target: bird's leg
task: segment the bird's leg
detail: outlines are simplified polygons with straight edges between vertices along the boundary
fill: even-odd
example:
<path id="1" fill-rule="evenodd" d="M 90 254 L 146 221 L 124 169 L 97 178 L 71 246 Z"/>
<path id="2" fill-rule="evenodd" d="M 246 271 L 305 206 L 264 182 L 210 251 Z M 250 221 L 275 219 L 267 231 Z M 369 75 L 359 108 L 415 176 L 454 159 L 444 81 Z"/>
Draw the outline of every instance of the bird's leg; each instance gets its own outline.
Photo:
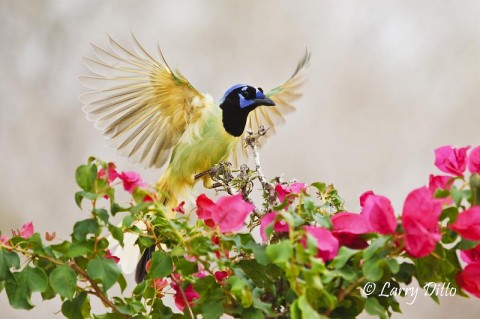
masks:
<path id="1" fill-rule="evenodd" d="M 214 168 L 210 168 L 212 169 L 209 169 L 205 171 L 195 175 L 194 178 L 195 181 L 201 178 L 206 175 L 210 175 L 210 174 Z"/>

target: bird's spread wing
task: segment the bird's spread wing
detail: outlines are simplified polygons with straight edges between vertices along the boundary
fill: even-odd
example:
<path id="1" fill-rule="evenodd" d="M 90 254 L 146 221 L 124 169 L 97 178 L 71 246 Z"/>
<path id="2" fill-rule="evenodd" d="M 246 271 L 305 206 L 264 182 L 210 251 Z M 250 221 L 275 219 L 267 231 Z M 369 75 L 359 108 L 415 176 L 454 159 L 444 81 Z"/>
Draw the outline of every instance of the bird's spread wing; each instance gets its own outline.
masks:
<path id="1" fill-rule="evenodd" d="M 79 78 L 91 91 L 80 96 L 88 119 L 95 122 L 95 126 L 108 138 L 113 142 L 113 146 L 129 157 L 135 162 L 143 164 L 147 167 L 161 167 L 168 159 L 172 148 L 181 138 L 189 124 L 195 123 L 201 116 L 205 108 L 212 103 L 206 103 L 207 97 L 195 89 L 182 74 L 170 68 L 158 47 L 158 58 L 152 57 L 139 43 L 132 34 L 134 51 L 130 50 L 121 45 L 110 37 L 110 49 L 104 49 L 92 44 L 96 58 L 84 58 L 85 64 L 96 74 L 92 76 L 83 76 Z"/>
<path id="2" fill-rule="evenodd" d="M 256 133 L 262 124 L 267 130 L 267 136 L 275 133 L 275 126 L 284 122 L 284 115 L 295 110 L 295 108 L 291 103 L 300 97 L 299 87 L 302 85 L 302 72 L 309 61 L 310 57 L 310 53 L 307 49 L 304 55 L 297 65 L 297 67 L 292 75 L 288 80 L 277 86 L 265 94 L 275 102 L 276 106 L 259 106 L 249 114 L 245 131 L 238 143 L 236 150 L 232 155 L 232 159 L 235 166 L 237 166 L 239 158 L 242 154 L 245 158 L 248 156 L 244 141 L 247 134 L 247 130 Z"/>

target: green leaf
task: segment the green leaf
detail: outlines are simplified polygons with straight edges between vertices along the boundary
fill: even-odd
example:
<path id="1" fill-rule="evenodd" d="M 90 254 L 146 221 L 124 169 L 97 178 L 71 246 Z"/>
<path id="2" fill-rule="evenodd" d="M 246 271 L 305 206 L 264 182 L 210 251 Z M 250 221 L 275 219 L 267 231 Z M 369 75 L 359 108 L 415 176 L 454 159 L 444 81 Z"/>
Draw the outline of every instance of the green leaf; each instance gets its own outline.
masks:
<path id="1" fill-rule="evenodd" d="M 165 306 L 161 298 L 155 298 L 154 302 L 153 302 L 151 314 L 153 316 L 150 318 L 145 317 L 145 319 L 167 319 L 172 318 L 173 314 L 173 313 L 170 307 Z M 144 319 L 144 317 L 140 317 L 137 319 Z M 135 319 L 138 317 L 134 317 Z"/>
<path id="2" fill-rule="evenodd" d="M 365 262 L 371 258 L 379 257 L 378 256 L 378 252 L 383 249 L 383 248 L 387 242 L 391 239 L 391 236 L 380 236 L 379 238 L 372 240 L 372 242 L 370 246 L 364 250 L 364 254 L 363 254 Z"/>
<path id="3" fill-rule="evenodd" d="M 66 300 L 62 305 L 61 309 L 62 313 L 66 318 L 71 319 L 83 319 L 85 318 L 82 312 L 82 307 L 84 304 L 87 298 L 87 293 L 85 292 L 81 292 L 80 294 L 76 296 L 73 300 Z"/>
<path id="4" fill-rule="evenodd" d="M 206 303 L 201 307 L 202 311 L 202 317 L 205 319 L 218 319 L 224 312 L 224 308 L 222 303 L 220 302 L 216 302 L 212 301 Z"/>
<path id="5" fill-rule="evenodd" d="M 102 284 L 102 286 L 105 293 L 109 288 L 113 286 L 117 280 L 121 272 L 120 270 L 112 259 L 108 259 L 103 257 L 96 257 L 96 258 L 88 262 L 87 269 L 87 273 L 92 279 L 100 281 Z"/>
<path id="6" fill-rule="evenodd" d="M 251 234 L 237 234 L 232 237 L 222 237 L 223 242 L 227 242 L 234 243 L 237 248 L 244 248 L 247 252 L 251 252 L 254 254 L 255 258 L 259 264 L 266 265 L 269 263 L 269 259 L 267 257 L 265 253 L 265 246 L 260 245 L 256 243 Z"/>
<path id="7" fill-rule="evenodd" d="M 113 202 L 112 201 L 110 211 L 111 209 L 111 213 L 114 217 L 118 212 L 125 212 L 129 211 L 129 208 L 127 207 L 123 207 L 118 204 L 118 203 Z M 112 187 L 111 189 L 113 194 L 114 189 Z M 111 199 L 114 196 L 110 195 L 109 195 Z"/>
<path id="8" fill-rule="evenodd" d="M 365 261 L 362 267 L 362 269 L 367 280 L 375 282 L 381 279 L 383 275 L 384 271 L 382 265 L 381 267 L 382 259 L 379 258 L 381 257 L 375 257 L 369 259 Z"/>
<path id="9" fill-rule="evenodd" d="M 183 275 L 184 276 L 188 276 L 198 272 L 198 267 L 197 263 L 187 261 L 185 258 L 179 258 L 179 259 L 175 261 L 175 263 L 176 271 Z"/>
<path id="10" fill-rule="evenodd" d="M 10 252 L 6 250 L 2 249 L 0 249 L 0 281 L 5 281 L 7 278 L 8 274 L 10 274 L 10 268 L 14 267 L 15 268 L 19 268 L 20 264 L 20 260 L 18 255 L 14 252 Z"/>
<path id="11" fill-rule="evenodd" d="M 319 193 L 324 193 L 326 191 L 327 187 L 326 183 L 316 182 L 310 185 L 311 186 L 316 187 Z"/>
<path id="12" fill-rule="evenodd" d="M 254 288 L 252 292 L 253 300 L 253 308 L 259 309 L 260 310 L 265 314 L 269 315 L 270 317 L 274 317 L 275 313 L 273 312 L 271 303 L 268 303 L 261 300 L 264 296 L 264 290 L 259 288 Z M 285 294 L 287 302 L 288 302 L 289 298 L 289 292 L 293 292 L 290 288 Z M 293 297 L 292 300 L 294 299 Z"/>
<path id="13" fill-rule="evenodd" d="M 290 314 L 292 319 L 302 319 L 302 313 L 298 305 L 298 299 L 296 299 L 290 306 Z"/>
<path id="14" fill-rule="evenodd" d="M 172 273 L 173 269 L 173 262 L 171 258 L 166 254 L 160 251 L 157 251 L 152 254 L 151 267 L 147 277 L 151 278 L 163 278 L 168 276 Z"/>
<path id="15" fill-rule="evenodd" d="M 87 165 L 82 165 L 77 168 L 75 175 L 77 184 L 81 188 L 86 192 L 95 193 L 95 187 L 94 183 L 97 178 L 97 168 L 95 165 L 89 164 Z"/>
<path id="16" fill-rule="evenodd" d="M 200 294 L 200 299 L 194 303 L 202 305 L 201 312 L 205 319 L 216 319 L 220 317 L 224 312 L 224 308 L 225 294 L 224 289 L 220 287 L 216 280 L 211 276 L 206 276 L 197 280 L 194 285 L 194 289 Z"/>
<path id="17" fill-rule="evenodd" d="M 459 250 L 466 250 L 471 249 L 477 246 L 478 244 L 478 242 L 476 241 L 471 241 L 466 239 L 462 239 L 455 247 L 454 249 Z"/>
<path id="18" fill-rule="evenodd" d="M 143 281 L 136 286 L 133 291 L 133 295 L 140 296 L 144 294 L 145 292 L 149 287 L 152 281 L 147 279 Z"/>
<path id="19" fill-rule="evenodd" d="M 96 209 L 93 209 L 92 213 L 99 218 L 106 224 L 108 223 L 109 215 L 107 211 L 108 210 L 102 209 L 94 208 Z"/>
<path id="20" fill-rule="evenodd" d="M 320 226 L 327 229 L 331 229 L 333 226 L 330 216 L 326 216 L 316 213 L 318 214 L 313 214 L 312 216 L 315 222 Z"/>
<path id="21" fill-rule="evenodd" d="M 430 282 L 454 282 L 453 275 L 460 269 L 460 265 L 458 263 L 458 258 L 455 251 L 450 252 L 444 249 L 441 245 L 437 245 L 435 252 L 436 256 L 431 255 L 421 258 L 413 259 L 416 267 L 416 276 L 419 283 L 422 286 Z"/>
<path id="22" fill-rule="evenodd" d="M 309 196 L 305 196 L 304 198 L 303 196 L 303 207 L 306 212 L 311 214 L 312 213 L 314 212 L 316 208 L 314 200 L 310 197 Z"/>
<path id="23" fill-rule="evenodd" d="M 397 260 L 390 258 L 385 258 L 387 259 L 383 259 L 383 261 L 387 266 L 392 274 L 395 274 L 399 272 L 400 268 L 399 264 L 398 264 Z"/>
<path id="24" fill-rule="evenodd" d="M 131 215 L 127 215 L 123 218 L 122 225 L 122 226 L 126 227 L 130 227 L 133 224 L 134 220 L 133 216 Z"/>
<path id="25" fill-rule="evenodd" d="M 454 185 L 453 184 L 450 190 L 450 194 L 455 203 L 456 206 L 459 206 L 463 198 L 464 194 L 461 190 L 460 190 Z"/>
<path id="26" fill-rule="evenodd" d="M 56 292 L 61 296 L 70 300 L 72 299 L 74 294 L 77 282 L 77 275 L 70 267 L 66 266 L 59 266 L 52 271 L 49 276 L 50 284 L 55 292 Z"/>
<path id="27" fill-rule="evenodd" d="M 348 261 L 352 256 L 359 252 L 359 250 L 352 249 L 345 247 L 347 246 L 343 246 L 339 249 L 338 254 L 332 262 L 331 265 L 334 268 L 342 268 Z"/>
<path id="28" fill-rule="evenodd" d="M 383 319 L 387 318 L 386 313 L 386 309 L 381 305 L 377 299 L 372 297 L 367 299 L 365 305 L 365 309 L 368 314 L 372 315 L 377 316 L 382 319 Z"/>
<path id="29" fill-rule="evenodd" d="M 97 199 L 97 195 L 95 194 L 83 191 L 80 191 L 75 193 L 75 201 L 78 207 L 81 208 L 81 204 L 84 198 L 85 198 L 92 201 Z"/>
<path id="30" fill-rule="evenodd" d="M 77 222 L 74 226 L 74 228 L 72 236 L 75 241 L 84 242 L 88 238 L 86 238 L 88 234 L 93 234 L 98 235 L 100 231 L 100 227 L 96 219 L 92 218 L 84 220 Z"/>
<path id="31" fill-rule="evenodd" d="M 471 204 L 472 206 L 476 206 L 480 204 L 480 175 L 475 173 L 471 175 L 470 180 L 470 186 L 472 193 L 471 200 Z"/>
<path id="32" fill-rule="evenodd" d="M 124 278 L 123 274 L 120 274 L 117 280 L 118 283 L 120 287 L 122 293 L 123 293 L 127 286 L 127 283 L 125 277 Z"/>
<path id="33" fill-rule="evenodd" d="M 242 316 L 240 316 L 244 319 L 264 319 L 265 317 L 262 311 L 258 309 L 252 308 L 247 308 L 242 311 Z"/>
<path id="34" fill-rule="evenodd" d="M 74 258 L 86 255 L 92 252 L 94 247 L 92 242 L 87 242 L 83 243 L 75 243 L 71 245 L 69 245 L 69 248 L 67 252 L 66 251 L 66 256 L 70 258 Z"/>
<path id="35" fill-rule="evenodd" d="M 30 309 L 34 307 L 30 299 L 33 292 L 44 292 L 48 287 L 48 279 L 43 269 L 26 266 L 22 271 L 13 273 L 13 276 L 8 276 L 6 284 L 6 290 L 10 305 L 16 309 Z"/>
<path id="36" fill-rule="evenodd" d="M 400 265 L 400 267 L 399 272 L 395 274 L 394 278 L 398 281 L 407 284 L 407 285 L 411 283 L 412 279 L 412 277 L 415 273 L 416 272 L 416 268 L 414 264 L 410 264 L 410 263 L 405 262 Z"/>
<path id="37" fill-rule="evenodd" d="M 266 253 L 268 258 L 274 263 L 277 264 L 281 264 L 285 263 L 292 257 L 293 253 L 293 249 L 290 242 L 288 240 L 284 240 L 280 242 L 280 243 L 268 246 L 266 249 Z"/>
<path id="38" fill-rule="evenodd" d="M 242 260 L 237 263 L 236 266 L 240 267 L 248 277 L 258 287 L 263 288 L 267 288 L 273 285 L 274 283 L 270 277 L 275 277 L 279 276 L 279 271 L 281 271 L 278 267 L 274 265 L 266 266 L 260 265 L 256 260 L 252 259 L 253 260 Z"/>
<path id="39" fill-rule="evenodd" d="M 243 281 L 243 280 L 236 276 L 230 276 L 227 282 L 230 290 L 232 294 L 239 303 L 245 308 L 249 307 L 252 305 L 253 301 L 253 297 L 250 288 L 247 283 Z"/>
<path id="40" fill-rule="evenodd" d="M 308 301 L 305 295 L 302 296 L 296 300 L 298 308 L 302 314 L 301 318 L 304 319 L 327 319 L 326 317 L 322 315 L 315 311 Z"/>
<path id="41" fill-rule="evenodd" d="M 444 209 L 443 210 L 440 216 L 439 220 L 443 220 L 448 218 L 449 222 L 451 223 L 455 222 L 456 219 L 458 215 L 458 209 L 459 208 L 451 206 L 453 207 L 448 207 Z"/>
<path id="42" fill-rule="evenodd" d="M 124 243 L 123 241 L 124 239 L 124 233 L 121 227 L 117 227 L 112 225 L 109 225 L 108 228 L 113 238 L 117 240 L 122 247 L 123 247 Z"/>

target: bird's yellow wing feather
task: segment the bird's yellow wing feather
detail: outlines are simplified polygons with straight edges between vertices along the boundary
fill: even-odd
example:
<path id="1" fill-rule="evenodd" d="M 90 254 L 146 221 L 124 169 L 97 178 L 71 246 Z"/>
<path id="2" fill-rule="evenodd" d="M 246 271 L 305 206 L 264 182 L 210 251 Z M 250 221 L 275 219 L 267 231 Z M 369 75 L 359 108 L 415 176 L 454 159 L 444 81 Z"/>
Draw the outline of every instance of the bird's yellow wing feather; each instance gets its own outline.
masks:
<path id="1" fill-rule="evenodd" d="M 299 89 L 302 84 L 302 73 L 309 61 L 310 57 L 310 53 L 307 49 L 305 53 L 299 62 L 296 69 L 288 80 L 277 86 L 265 94 L 265 95 L 273 100 L 276 104 L 275 106 L 260 106 L 250 113 L 248 118 L 246 127 L 241 139 L 239 141 L 235 151 L 232 155 L 232 159 L 235 166 L 238 166 L 238 163 L 240 155 L 247 157 L 248 155 L 244 143 L 245 138 L 248 130 L 256 133 L 262 124 L 267 130 L 267 136 L 275 134 L 275 126 L 284 123 L 284 116 L 288 113 L 292 112 L 296 109 L 291 103 L 293 102 L 301 96 Z"/>
<path id="2" fill-rule="evenodd" d="M 110 48 L 104 49 L 92 44 L 96 58 L 84 58 L 85 64 L 96 74 L 92 76 L 83 76 L 79 78 L 91 91 L 80 96 L 88 119 L 95 122 L 95 127 L 102 131 L 104 135 L 112 141 L 113 146 L 137 163 L 141 163 L 148 167 L 161 167 L 168 159 L 172 148 L 182 137 L 189 125 L 196 126 L 195 122 L 199 120 L 206 108 L 212 105 L 210 96 L 206 96 L 196 90 L 180 72 L 171 70 L 158 47 L 158 59 L 151 56 L 139 43 L 136 38 L 132 35 L 134 50 L 130 50 L 121 45 L 110 37 Z M 197 131 L 191 127 L 188 131 L 192 134 Z"/>

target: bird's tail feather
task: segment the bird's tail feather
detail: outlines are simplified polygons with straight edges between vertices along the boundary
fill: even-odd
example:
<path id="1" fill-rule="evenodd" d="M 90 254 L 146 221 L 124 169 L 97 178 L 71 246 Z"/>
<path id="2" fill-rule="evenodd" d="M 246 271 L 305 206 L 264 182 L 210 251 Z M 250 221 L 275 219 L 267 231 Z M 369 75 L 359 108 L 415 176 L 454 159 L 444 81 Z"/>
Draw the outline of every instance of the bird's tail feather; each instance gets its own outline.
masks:
<path id="1" fill-rule="evenodd" d="M 137 283 L 139 283 L 143 281 L 147 274 L 146 266 L 148 261 L 152 258 L 152 255 L 155 250 L 155 245 L 151 246 L 145 250 L 137 264 L 135 274 L 135 279 Z"/>
<path id="2" fill-rule="evenodd" d="M 176 177 L 171 171 L 167 169 L 167 170 L 157 182 L 155 187 L 160 200 L 166 208 L 166 216 L 170 218 L 174 217 L 175 213 L 173 210 L 179 203 L 179 199 L 180 200 L 188 202 L 193 202 L 192 189 L 193 191 L 193 181 L 188 181 L 184 179 Z"/>
<path id="3" fill-rule="evenodd" d="M 192 196 L 190 190 L 192 189 L 192 185 L 175 177 L 168 169 L 157 182 L 155 187 L 160 200 L 166 208 L 165 214 L 167 218 L 172 218 L 175 214 L 173 208 L 177 206 L 179 199 L 190 201 Z M 137 283 L 142 282 L 147 274 L 146 267 L 147 263 L 151 258 L 156 246 L 154 245 L 145 250 L 136 266 L 135 279 Z"/>

